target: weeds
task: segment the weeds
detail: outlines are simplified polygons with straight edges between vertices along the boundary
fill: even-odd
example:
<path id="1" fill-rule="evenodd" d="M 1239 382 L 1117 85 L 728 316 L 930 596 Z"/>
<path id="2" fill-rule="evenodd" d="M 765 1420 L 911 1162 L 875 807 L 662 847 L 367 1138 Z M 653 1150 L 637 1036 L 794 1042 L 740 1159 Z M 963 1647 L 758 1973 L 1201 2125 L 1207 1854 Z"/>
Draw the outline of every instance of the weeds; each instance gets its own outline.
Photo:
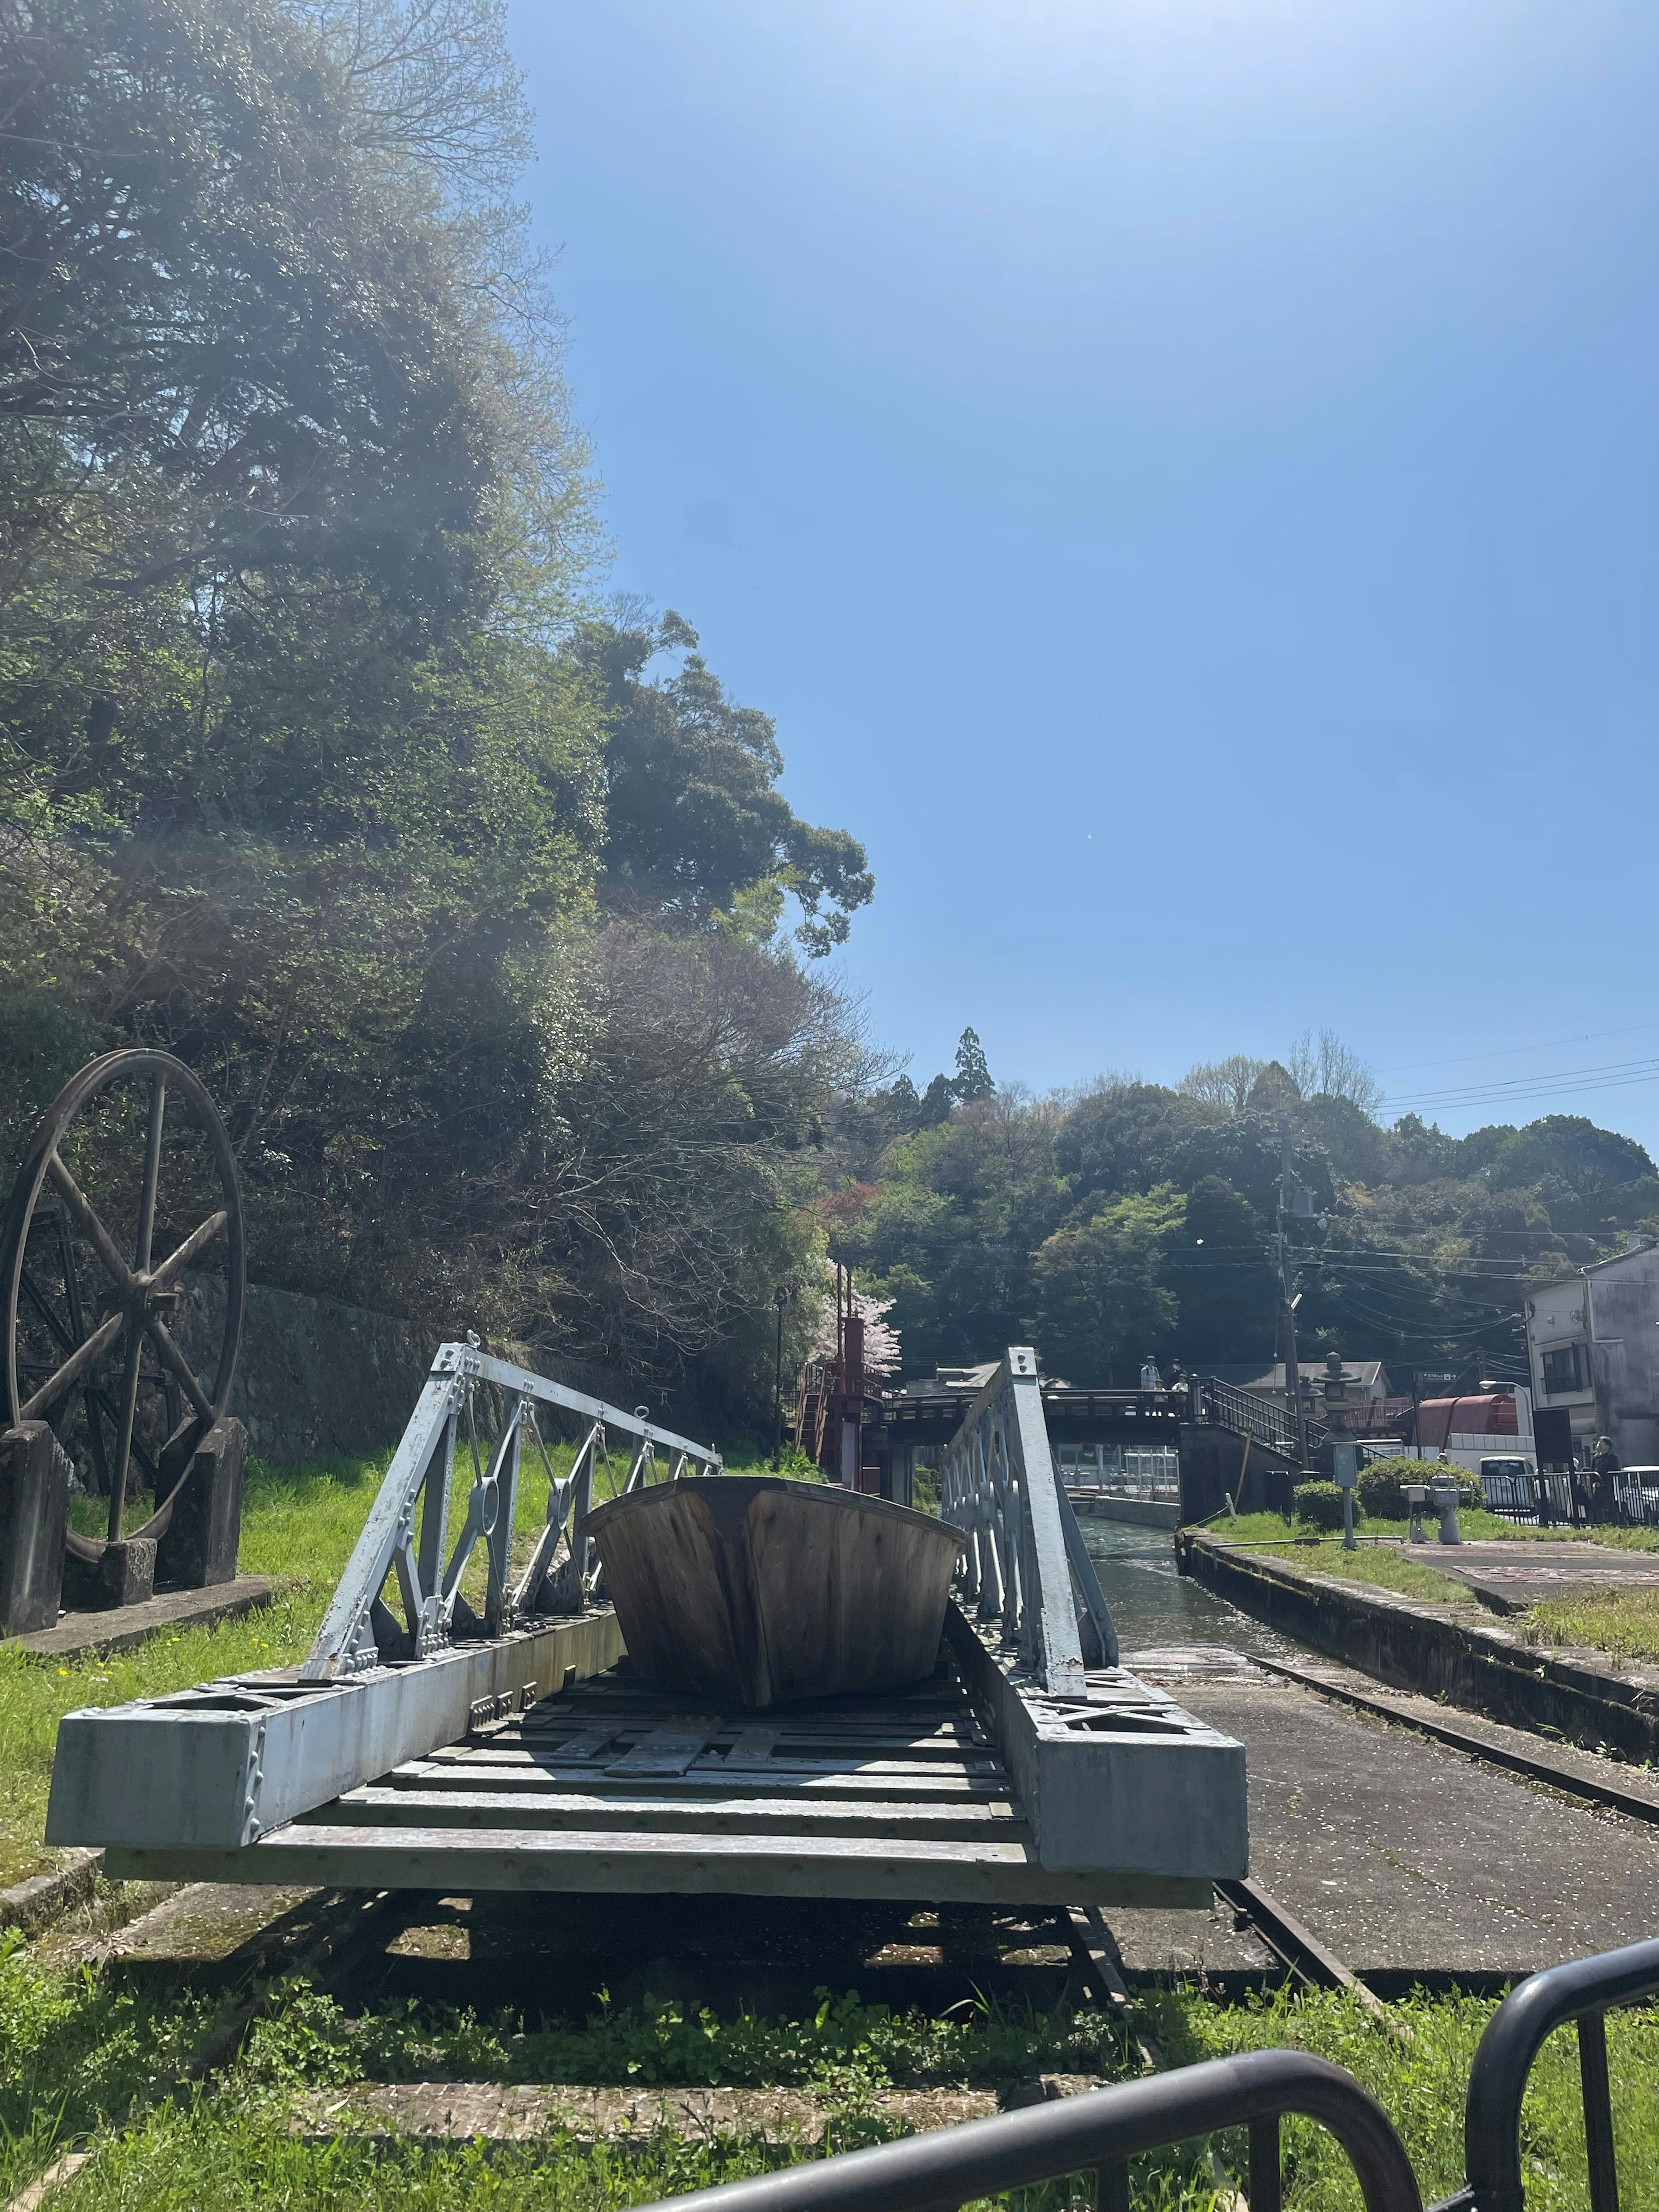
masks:
<path id="1" fill-rule="evenodd" d="M 1659 1660 L 1659 1588 L 1596 1589 L 1539 1603 L 1531 1608 L 1522 1624 L 1522 1634 L 1529 1643 L 1553 1645 L 1587 1645 L 1620 1657 Z"/>
<path id="2" fill-rule="evenodd" d="M 1218 1524 L 1212 1533 L 1225 1540 L 1243 1545 L 1273 1543 L 1276 1547 L 1267 1556 L 1291 1570 L 1338 1576 L 1437 1604 L 1468 1605 L 1476 1602 L 1468 1587 L 1388 1543 L 1361 1542 L 1352 1553 L 1343 1550 L 1340 1539 L 1323 1534 L 1297 1522 L 1289 1528 L 1279 1515 L 1264 1513 L 1239 1516 L 1237 1525 Z M 1396 1524 L 1366 1522 L 1364 1536 L 1395 1533 Z M 1281 1548 L 1287 1535 L 1316 1540 Z M 1396 1530 L 1403 1539 L 1404 1527 Z"/>

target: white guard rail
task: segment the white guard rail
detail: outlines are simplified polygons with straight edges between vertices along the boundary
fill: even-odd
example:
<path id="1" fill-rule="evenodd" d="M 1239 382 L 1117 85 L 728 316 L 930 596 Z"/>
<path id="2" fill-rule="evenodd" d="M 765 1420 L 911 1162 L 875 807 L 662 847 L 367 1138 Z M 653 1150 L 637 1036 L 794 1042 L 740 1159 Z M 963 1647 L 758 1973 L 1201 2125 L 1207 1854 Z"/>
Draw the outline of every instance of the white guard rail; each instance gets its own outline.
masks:
<path id="1" fill-rule="evenodd" d="M 1050 1451 L 1035 1351 L 1011 1346 L 941 1455 L 940 1514 L 965 1533 L 969 1541 L 957 1579 L 964 1607 L 982 1624 L 1000 1624 L 1002 1640 L 1052 1696 L 1083 1695 L 1088 1667 L 1116 1667 L 1119 1655 L 1115 1631 L 1091 1560 Z"/>

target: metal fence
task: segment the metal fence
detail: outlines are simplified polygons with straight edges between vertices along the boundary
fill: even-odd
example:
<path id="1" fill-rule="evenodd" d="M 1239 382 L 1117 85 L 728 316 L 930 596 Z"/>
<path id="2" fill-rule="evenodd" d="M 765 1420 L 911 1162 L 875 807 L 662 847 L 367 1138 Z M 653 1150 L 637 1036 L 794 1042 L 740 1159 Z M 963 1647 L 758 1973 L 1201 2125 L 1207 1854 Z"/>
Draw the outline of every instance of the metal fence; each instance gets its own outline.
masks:
<path id="1" fill-rule="evenodd" d="M 1482 1470 L 1478 1479 L 1482 1499 L 1486 1510 L 1521 1525 L 1576 1525 L 1583 1516 L 1583 1505 L 1577 1477 L 1564 1472 L 1507 1474 Z M 1437 1469 L 1434 1463 L 1425 1462 L 1425 1480 L 1431 1480 Z"/>
<path id="2" fill-rule="evenodd" d="M 1600 1519 L 1632 1526 L 1659 1526 L 1659 1468 L 1634 1468 L 1613 1474 L 1604 1503 L 1598 1503 L 1595 1478 L 1579 1473 L 1502 1474 L 1482 1470 L 1479 1478 L 1483 1503 L 1489 1510 L 1521 1526 L 1581 1526 Z"/>
<path id="3" fill-rule="evenodd" d="M 1437 2212 L 1523 2212 L 1524 2190 L 1521 2138 L 1522 2101 L 1534 2063 L 1547 2037 L 1559 2026 L 1576 2021 L 1586 2141 L 1590 2212 L 1618 2212 L 1618 2190 L 1605 2027 L 1606 2011 L 1659 1996 L 1659 1942 L 1649 1941 L 1545 1971 L 1528 1978 L 1504 2000 L 1486 2028 L 1472 2068 L 1465 2103 L 1466 2186 L 1434 2209 Z"/>
<path id="4" fill-rule="evenodd" d="M 1346 2071 L 1308 2053 L 1272 2049 L 1211 2062 L 789 2168 L 753 2179 L 690 2193 L 672 2200 L 678 2212 L 946 2212 L 975 2200 L 1070 2175 L 1091 2175 L 1098 2212 L 1126 2212 L 1130 2158 L 1228 2129 L 1247 2129 L 1249 2212 L 1281 2212 L 1280 2118 L 1291 2113 L 1322 2124 L 1342 2146 L 1369 2212 L 1420 2212 L 1420 2194 L 1407 2155 L 1382 2109 Z"/>
<path id="5" fill-rule="evenodd" d="M 1282 1455 L 1295 1455 L 1299 1447 L 1295 1419 L 1286 1406 L 1279 1401 L 1213 1377 L 1200 1377 L 1194 1392 L 1194 1419 L 1228 1428 L 1239 1436 L 1248 1435 Z M 1323 1422 L 1307 1414 L 1304 1420 L 1308 1451 L 1316 1451 L 1327 1435 L 1327 1426 Z"/>
<path id="6" fill-rule="evenodd" d="M 1180 1496 L 1180 1456 L 1177 1450 L 1113 1446 L 1060 1445 L 1059 1455 L 1060 1479 L 1073 1488 L 1098 1490 L 1102 1494 L 1156 1502 L 1178 1502 Z"/>

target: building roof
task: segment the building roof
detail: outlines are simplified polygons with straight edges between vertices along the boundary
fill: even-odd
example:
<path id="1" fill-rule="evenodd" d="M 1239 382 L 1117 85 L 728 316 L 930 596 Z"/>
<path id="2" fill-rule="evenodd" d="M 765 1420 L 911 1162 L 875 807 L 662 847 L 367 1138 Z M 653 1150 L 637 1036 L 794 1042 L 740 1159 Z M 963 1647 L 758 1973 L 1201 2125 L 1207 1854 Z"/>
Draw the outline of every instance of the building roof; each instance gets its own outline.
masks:
<path id="1" fill-rule="evenodd" d="M 1382 1360 L 1344 1361 L 1340 1370 L 1344 1382 L 1364 1389 L 1374 1395 L 1389 1395 L 1389 1379 Z M 1281 1362 L 1243 1385 L 1264 1393 L 1283 1393 L 1286 1389 L 1285 1364 Z M 1298 1382 L 1317 1385 L 1329 1371 L 1322 1358 L 1316 1357 L 1298 1363 Z"/>

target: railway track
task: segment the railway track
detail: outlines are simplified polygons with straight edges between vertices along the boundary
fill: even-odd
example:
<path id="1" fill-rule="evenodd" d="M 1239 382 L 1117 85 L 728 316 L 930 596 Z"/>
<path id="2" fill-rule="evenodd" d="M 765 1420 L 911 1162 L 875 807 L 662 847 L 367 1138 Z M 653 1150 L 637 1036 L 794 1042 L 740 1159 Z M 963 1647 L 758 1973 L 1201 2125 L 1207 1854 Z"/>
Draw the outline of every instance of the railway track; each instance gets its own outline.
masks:
<path id="1" fill-rule="evenodd" d="M 1334 1702 L 1428 1738 L 1493 1767 L 1546 1785 L 1583 1801 L 1652 1826 L 1659 1826 L 1659 1802 L 1577 1770 L 1545 1755 L 1494 1742 L 1468 1729 L 1373 1695 L 1305 1668 L 1253 1654 L 1251 1662 L 1267 1673 L 1294 1683 Z"/>
<path id="2" fill-rule="evenodd" d="M 413 1960 L 435 2001 L 450 1983 L 448 1960 L 438 1952 L 413 1951 L 397 1939 L 442 1917 L 436 1896 L 408 1892 L 377 1897 L 360 1892 L 331 1899 L 301 1936 L 246 1967 L 232 2007 L 184 2069 L 147 2087 L 117 2119 L 116 2129 L 151 2106 L 201 2082 L 231 2063 L 260 2013 L 280 2001 L 280 1987 L 301 1974 L 323 1984 L 354 2010 L 384 1988 L 389 1967 L 407 1981 Z M 1506 1735 L 1503 1741 L 1333 1672 L 1253 1656 L 1249 1667 L 1377 1723 L 1404 1729 L 1522 1783 L 1539 1784 L 1598 1810 L 1659 1826 L 1659 1801 Z M 1240 1929 L 1249 1929 L 1284 1974 L 1308 1988 L 1343 1990 L 1387 2034 L 1409 2040 L 1409 2032 L 1364 1978 L 1331 1947 L 1342 1942 L 1340 1925 L 1316 1935 L 1284 1901 L 1253 1879 L 1218 1882 L 1215 1893 Z M 1033 1939 L 1040 1946 L 1048 1930 L 1063 1944 L 1042 1953 L 1058 1975 L 1066 1955 L 1098 2002 L 1121 2022 L 1126 2039 L 1148 2071 L 1162 2070 L 1166 2060 L 1140 2009 L 1109 1921 L 1113 1908 L 1035 1906 L 1029 1911 Z M 468 1954 L 454 1981 L 465 2003 L 476 2006 L 498 1978 L 518 1977 L 555 2009 L 580 2013 L 586 1984 L 574 1959 L 544 1973 L 541 1964 L 493 1956 L 487 1949 Z M 910 1938 L 916 1956 L 914 1985 L 895 2002 L 930 2011 L 945 2005 L 964 1974 L 975 1979 L 971 1942 L 951 1937 L 941 1912 L 939 1945 Z M 516 2094 L 534 2123 L 538 2100 L 560 2094 L 546 2085 L 524 2084 L 517 2093 L 487 2083 L 444 2084 L 444 2097 L 472 2115 L 461 2132 L 470 2137 L 497 2107 L 507 2112 Z M 69 2146 L 51 2173 L 13 2201 L 5 2212 L 33 2212 L 47 2187 L 70 2177 L 110 2130 Z M 822 1954 L 793 1962 L 797 1973 L 810 1972 L 843 1988 L 854 1986 L 860 1969 L 830 1944 Z M 1011 2100 L 1027 2101 L 1090 2086 L 1091 2077 L 1075 2076 L 1021 2083 Z M 896 2110 L 914 2093 L 895 2093 L 893 2123 L 909 2128 L 948 2124 L 969 2112 L 925 2113 Z M 749 2092 L 740 2094 L 732 2119 L 765 2132 L 763 2106 L 781 2093 Z M 688 1933 L 680 1972 L 701 1987 L 713 1954 L 699 1950 Z M 618 2094 L 600 2087 L 568 2092 L 588 2100 L 596 2131 L 606 2132 L 605 2100 Z M 322 2127 L 356 2130 L 365 2122 L 321 2114 Z M 256 1979 L 273 1972 L 281 1978 L 277 1990 L 254 1995 Z M 386 2132 L 407 2132 L 408 2121 L 389 2112 Z M 780 1978 L 777 2001 L 764 2008 L 781 2012 L 798 2000 L 783 1996 Z M 670 1933 L 661 1963 L 678 1947 Z M 711 1989 L 708 1999 L 720 2009 L 724 2000 Z M 720 1900 L 702 1899 L 705 1912 Z M 957 1906 L 971 1917 L 980 1908 Z"/>

